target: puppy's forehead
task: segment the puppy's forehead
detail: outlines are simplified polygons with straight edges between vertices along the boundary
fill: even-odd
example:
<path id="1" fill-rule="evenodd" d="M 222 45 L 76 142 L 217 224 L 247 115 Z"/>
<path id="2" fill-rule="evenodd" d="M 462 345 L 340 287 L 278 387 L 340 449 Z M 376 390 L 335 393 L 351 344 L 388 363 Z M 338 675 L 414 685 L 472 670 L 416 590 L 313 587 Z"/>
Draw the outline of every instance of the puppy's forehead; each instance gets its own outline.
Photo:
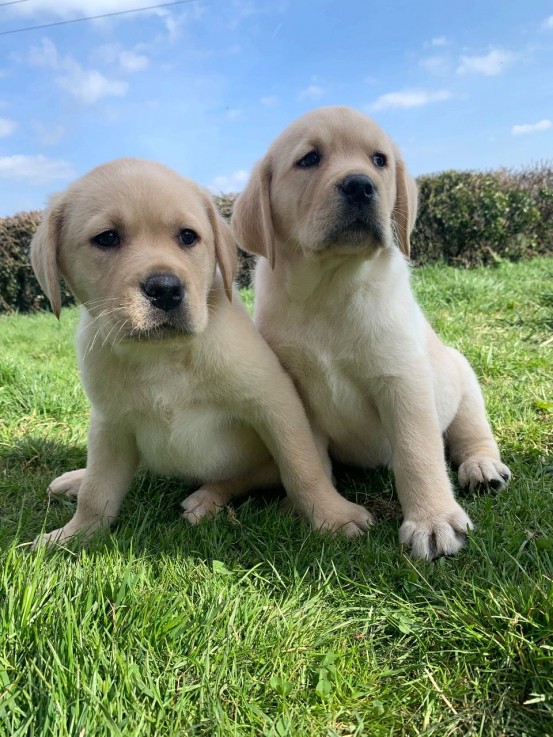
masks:
<path id="1" fill-rule="evenodd" d="M 388 135 L 380 128 L 376 122 L 359 112 L 350 108 L 339 106 L 322 108 L 309 112 L 298 119 L 287 128 L 274 142 L 269 152 L 281 156 L 283 150 L 295 154 L 298 147 L 307 146 L 329 146 L 335 151 L 346 150 L 354 148 L 373 149 L 383 149 L 392 152 L 393 145 Z"/>
<path id="2" fill-rule="evenodd" d="M 133 159 L 121 159 L 96 168 L 74 183 L 67 191 L 67 200 L 70 205 L 69 216 L 72 210 L 81 216 L 97 216 L 117 214 L 118 218 L 131 221 L 160 222 L 174 223 L 175 219 L 188 219 L 187 225 L 207 223 L 206 196 L 194 182 L 157 163 Z"/>

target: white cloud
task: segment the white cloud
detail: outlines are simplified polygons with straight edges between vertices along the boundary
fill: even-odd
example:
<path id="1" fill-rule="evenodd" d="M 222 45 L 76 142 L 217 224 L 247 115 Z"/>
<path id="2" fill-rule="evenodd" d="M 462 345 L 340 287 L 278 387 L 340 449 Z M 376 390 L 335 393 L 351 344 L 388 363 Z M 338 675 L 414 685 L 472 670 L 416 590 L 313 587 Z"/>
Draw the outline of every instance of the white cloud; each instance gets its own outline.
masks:
<path id="1" fill-rule="evenodd" d="M 166 7 L 155 7 L 154 3 L 143 2 L 142 5 L 135 0 L 75 0 L 34 0 L 30 2 L 22 2 L 13 4 L 9 9 L 23 18 L 36 18 L 42 22 L 47 22 L 51 19 L 68 20 L 101 16 L 115 14 L 108 18 L 92 21 L 91 25 L 101 32 L 105 31 L 106 23 L 115 23 L 150 16 L 156 17 L 165 28 L 171 43 L 179 38 L 183 24 L 190 18 L 197 20 L 204 14 L 203 4 L 199 2 L 191 2 L 183 12 L 178 13 Z M 125 11 L 137 11 L 141 12 L 126 13 Z"/>
<path id="2" fill-rule="evenodd" d="M 552 128 L 553 124 L 551 120 L 547 119 L 543 119 L 533 124 L 528 124 L 514 125 L 511 130 L 512 135 L 524 135 L 547 130 Z"/>
<path id="3" fill-rule="evenodd" d="M 97 70 L 85 70 L 78 65 L 68 74 L 57 78 L 58 85 L 67 92 L 75 97 L 85 105 L 92 105 L 97 102 L 102 98 L 108 96 L 125 96 L 128 90 L 128 83 L 115 80 L 111 80 L 107 78 Z"/>
<path id="4" fill-rule="evenodd" d="M 158 8 L 153 11 L 162 21 L 165 27 L 169 37 L 169 41 L 173 43 L 179 39 L 182 27 L 189 16 L 188 13 L 184 13 L 177 16 L 172 14 L 165 8 Z"/>
<path id="5" fill-rule="evenodd" d="M 446 90 L 439 90 L 434 92 L 413 89 L 388 93 L 381 96 L 369 107 L 373 111 L 378 111 L 397 108 L 406 108 L 421 107 L 433 102 L 442 101 L 447 100 L 451 98 L 451 93 Z"/>
<path id="6" fill-rule="evenodd" d="M 486 76 L 495 76 L 501 73 L 514 60 L 515 56 L 512 52 L 499 49 L 493 49 L 486 54 L 478 56 L 462 56 L 457 71 L 458 74 L 465 74 L 469 73 L 482 74 Z"/>
<path id="7" fill-rule="evenodd" d="M 448 41 L 447 41 L 446 37 L 442 36 L 440 37 L 435 37 L 431 39 L 430 45 L 436 47 L 440 47 L 448 45 Z"/>
<path id="8" fill-rule="evenodd" d="M 55 80 L 58 86 L 76 98 L 85 105 L 92 105 L 105 96 L 124 96 L 128 90 L 128 83 L 108 78 L 96 69 L 85 69 L 71 55 L 61 56 L 52 42 L 48 38 L 43 38 L 40 46 L 32 47 L 27 58 L 28 62 L 31 66 L 49 68 L 59 73 Z"/>
<path id="9" fill-rule="evenodd" d="M 10 135 L 14 132 L 17 127 L 17 123 L 15 121 L 5 118 L 0 118 L 0 138 L 6 137 Z"/>
<path id="10" fill-rule="evenodd" d="M 217 176 L 209 186 L 209 188 L 212 192 L 217 193 L 224 192 L 222 193 L 236 192 L 242 190 L 249 178 L 249 172 L 245 170 L 239 170 L 230 175 Z"/>
<path id="11" fill-rule="evenodd" d="M 0 178 L 11 180 L 23 180 L 33 185 L 45 184 L 59 180 L 69 180 L 75 176 L 73 166 L 65 160 L 54 160 L 41 155 L 13 155 L 0 157 Z"/>
<path id="12" fill-rule="evenodd" d="M 312 99 L 317 98 L 323 95 L 325 91 L 323 88 L 318 85 L 314 84 L 303 90 L 299 93 L 299 98 L 302 99 L 310 98 Z"/>
<path id="13" fill-rule="evenodd" d="M 448 59 L 444 56 L 436 55 L 424 58 L 419 61 L 419 65 L 428 71 L 432 73 L 436 73 L 438 74 L 446 71 L 448 64 Z"/>
<path id="14" fill-rule="evenodd" d="M 548 30 L 552 30 L 553 28 L 553 15 L 551 15 L 543 21 L 542 26 L 543 29 Z"/>
<path id="15" fill-rule="evenodd" d="M 27 56 L 27 60 L 30 65 L 36 67 L 44 67 L 54 69 L 58 69 L 63 65 L 63 61 L 58 52 L 53 42 L 46 38 L 42 38 L 39 46 L 32 46 Z"/>
<path id="16" fill-rule="evenodd" d="M 134 0 L 94 0 L 93 4 L 88 0 L 33 0 L 33 3 L 24 3 L 17 4 L 11 9 L 15 12 L 18 12 L 20 15 L 27 16 L 50 14 L 62 18 L 83 17 L 94 16 L 113 12 L 117 12 L 134 9 L 141 5 Z"/>
<path id="17" fill-rule="evenodd" d="M 124 70 L 130 72 L 142 71 L 149 67 L 149 61 L 148 57 L 142 54 L 138 54 L 132 51 L 122 51 L 119 55 L 119 62 Z"/>
<path id="18" fill-rule="evenodd" d="M 43 146 L 55 146 L 62 140 L 66 132 L 65 128 L 61 125 L 47 126 L 40 122 L 32 123 L 38 140 Z"/>
<path id="19" fill-rule="evenodd" d="M 261 98 L 260 99 L 260 103 L 263 105 L 267 107 L 276 107 L 278 106 L 280 101 L 278 97 L 278 96 L 273 95 L 271 96 L 265 96 Z"/>

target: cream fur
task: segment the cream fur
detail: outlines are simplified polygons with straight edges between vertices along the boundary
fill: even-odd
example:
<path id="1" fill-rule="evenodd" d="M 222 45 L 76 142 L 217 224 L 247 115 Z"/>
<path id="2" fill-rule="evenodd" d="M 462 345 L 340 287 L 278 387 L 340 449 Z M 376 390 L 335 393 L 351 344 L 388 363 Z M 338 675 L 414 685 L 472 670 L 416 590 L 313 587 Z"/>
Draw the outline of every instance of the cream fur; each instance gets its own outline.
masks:
<path id="1" fill-rule="evenodd" d="M 79 369 L 92 408 L 86 469 L 68 472 L 52 482 L 51 492 L 77 497 L 76 515 L 63 527 L 38 538 L 36 544 L 62 543 L 76 536 L 85 537 L 114 520 L 139 464 L 159 473 L 204 483 L 202 487 L 182 502 L 183 514 L 192 524 L 219 511 L 231 497 L 282 480 L 296 508 L 318 529 L 340 530 L 347 535 L 359 534 L 371 522 L 368 511 L 342 498 L 333 487 L 293 384 L 255 328 L 232 285 L 236 264 L 236 246 L 228 228 L 200 187 L 158 164 L 125 158 L 97 168 L 54 199 L 32 243 L 32 263 L 55 311 L 59 313 L 59 275 L 63 276 L 82 305 L 78 342 Z M 158 273 L 176 275 L 185 289 L 183 303 L 167 312 L 147 300 L 142 287 L 145 277 Z M 117 231 L 122 242 L 115 248 L 98 247 L 93 237 L 108 230 Z M 188 249 L 177 240 L 181 229 L 194 229 L 199 241 Z"/>
<path id="2" fill-rule="evenodd" d="M 349 108 L 335 107 L 310 112 L 294 123 L 275 140 L 235 205 L 232 225 L 240 246 L 261 255 L 255 274 L 255 323 L 298 387 L 319 445 L 327 448 L 333 458 L 364 467 L 387 466 L 393 468 L 404 517 L 399 540 L 410 547 L 415 557 L 430 558 L 458 552 L 472 523 L 455 499 L 444 457 L 444 436 L 453 462 L 459 466 L 459 481 L 463 486 L 490 485 L 502 487 L 510 476 L 491 433 L 477 379 L 463 355 L 443 345 L 425 319 L 411 292 L 408 267 L 409 237 L 415 221 L 417 202 L 415 181 L 408 175 L 397 147 L 374 122 Z M 341 186 L 351 174 L 369 177 L 375 189 L 370 204 L 366 204 L 367 222 L 346 227 L 352 206 L 346 203 Z M 316 166 L 303 167 L 299 162 L 311 151 L 321 158 Z M 379 153 L 386 157 L 385 167 L 376 166 L 374 158 Z"/>

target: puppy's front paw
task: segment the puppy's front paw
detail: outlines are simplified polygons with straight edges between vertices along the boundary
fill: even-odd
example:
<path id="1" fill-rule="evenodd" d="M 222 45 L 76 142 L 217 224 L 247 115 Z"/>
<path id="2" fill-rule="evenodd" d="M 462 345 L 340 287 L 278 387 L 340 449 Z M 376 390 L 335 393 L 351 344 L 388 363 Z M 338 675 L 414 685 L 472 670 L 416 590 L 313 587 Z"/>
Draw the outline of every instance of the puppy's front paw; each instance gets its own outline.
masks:
<path id="1" fill-rule="evenodd" d="M 415 519 L 406 519 L 400 527 L 399 536 L 400 543 L 410 548 L 413 557 L 430 560 L 446 555 L 455 555 L 463 546 L 467 539 L 467 531 L 473 529 L 473 524 L 465 512 L 458 504 L 454 503 L 451 509 L 438 515 L 429 514 L 427 517 Z"/>
<path id="2" fill-rule="evenodd" d="M 42 547 L 53 547 L 56 545 L 61 545 L 69 539 L 65 532 L 65 528 L 60 528 L 48 533 L 43 533 L 37 536 L 32 543 L 31 547 L 32 551 Z"/>
<path id="3" fill-rule="evenodd" d="M 460 465 L 458 471 L 458 477 L 459 483 L 462 488 L 468 487 L 470 492 L 479 487 L 498 489 L 503 489 L 509 481 L 511 474 L 509 468 L 498 460 L 485 457 L 472 456 Z"/>
<path id="4" fill-rule="evenodd" d="M 52 497 L 59 497 L 76 498 L 83 479 L 85 474 L 86 469 L 83 468 L 65 473 L 53 480 L 48 488 L 48 494 Z"/>
<path id="5" fill-rule="evenodd" d="M 198 524 L 201 520 L 213 517 L 219 513 L 226 506 L 226 502 L 222 494 L 216 488 L 207 486 L 203 486 L 184 500 L 181 504 L 181 516 L 193 525 Z"/>
<path id="6" fill-rule="evenodd" d="M 326 531 L 337 532 L 349 538 L 355 537 L 365 533 L 374 522 L 372 514 L 368 510 L 362 506 L 351 502 L 342 497 L 338 496 L 336 500 L 327 508 L 320 510 L 314 510 L 311 520 L 313 527 L 320 531 Z"/>

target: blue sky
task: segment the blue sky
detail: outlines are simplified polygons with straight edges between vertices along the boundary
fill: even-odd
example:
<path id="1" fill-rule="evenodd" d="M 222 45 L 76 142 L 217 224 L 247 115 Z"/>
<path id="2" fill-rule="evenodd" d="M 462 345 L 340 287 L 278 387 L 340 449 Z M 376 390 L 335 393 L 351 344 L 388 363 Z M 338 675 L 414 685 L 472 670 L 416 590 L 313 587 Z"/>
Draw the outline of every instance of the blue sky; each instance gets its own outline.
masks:
<path id="1" fill-rule="evenodd" d="M 307 110 L 330 104 L 351 105 L 376 119 L 397 141 L 414 175 L 448 169 L 483 169 L 527 166 L 553 158 L 553 2 L 406 0 L 199 0 L 115 17 L 9 34 L 10 30 L 154 5 L 156 0 L 25 0 L 9 4 L 0 0 L 0 216 L 43 206 L 49 193 L 63 189 L 70 181 L 102 162 L 121 156 L 138 156 L 163 162 L 216 192 L 242 189 L 253 164 L 283 127 Z"/>

